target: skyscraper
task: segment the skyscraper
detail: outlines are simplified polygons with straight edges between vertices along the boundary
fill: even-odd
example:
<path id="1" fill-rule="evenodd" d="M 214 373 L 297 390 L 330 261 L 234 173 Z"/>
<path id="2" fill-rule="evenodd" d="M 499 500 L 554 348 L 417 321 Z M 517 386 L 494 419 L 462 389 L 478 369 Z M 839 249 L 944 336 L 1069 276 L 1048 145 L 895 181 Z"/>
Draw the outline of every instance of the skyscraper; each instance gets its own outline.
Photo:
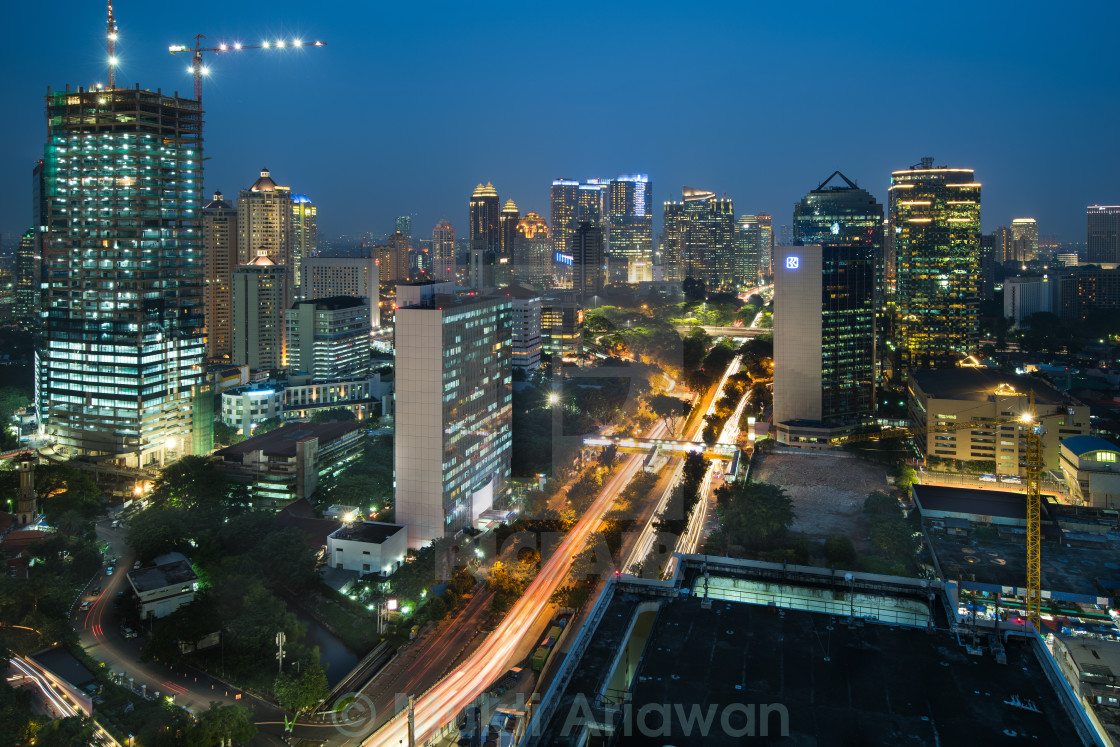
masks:
<path id="1" fill-rule="evenodd" d="M 40 320 L 41 302 L 41 280 L 42 258 L 39 250 L 40 242 L 40 233 L 38 228 L 32 228 L 24 232 L 20 239 L 16 253 L 14 321 L 25 328 L 38 328 Z"/>
<path id="2" fill-rule="evenodd" d="M 417 548 L 472 525 L 479 516 L 507 493 L 510 473 L 512 399 L 510 299 L 502 297 L 456 297 L 446 295 L 425 297 L 420 304 L 397 309 L 394 334 L 396 430 L 394 448 L 396 521 L 408 527 L 408 547 Z"/>
<path id="3" fill-rule="evenodd" d="M 211 201 L 205 205 L 202 211 L 202 219 L 204 270 L 204 313 L 208 359 L 218 361 L 229 361 L 232 350 L 232 276 L 238 265 L 238 245 L 237 210 L 229 203 L 224 201 L 222 192 L 216 190 Z"/>
<path id="4" fill-rule="evenodd" d="M 272 179 L 268 168 L 263 168 L 260 176 L 248 190 L 241 190 L 237 200 L 238 222 L 238 247 L 239 265 L 250 264 L 257 256 L 267 256 L 274 264 L 284 267 L 288 270 L 285 281 L 289 286 L 284 291 L 285 307 L 289 306 L 294 296 L 294 277 L 295 269 L 293 228 L 292 224 L 293 206 L 290 189 L 279 185 Z"/>
<path id="5" fill-rule="evenodd" d="M 607 241 L 610 283 L 635 283 L 651 280 L 653 259 L 652 222 L 652 186 L 646 174 L 624 174 L 609 182 L 608 237 Z"/>
<path id="6" fill-rule="evenodd" d="M 666 279 L 691 278 L 702 280 L 708 289 L 733 288 L 734 261 L 736 230 L 733 204 L 730 199 L 716 197 L 714 192 L 684 187 L 682 203 L 668 202 L 664 204 L 664 221 L 665 243 L 680 262 L 680 269 L 671 277 L 668 268 L 665 273 Z"/>
<path id="7" fill-rule="evenodd" d="M 794 244 L 818 244 L 839 239 L 855 239 L 870 244 L 873 255 L 880 264 L 883 250 L 882 231 L 884 213 L 882 205 L 869 192 L 860 188 L 839 171 L 834 171 L 829 177 L 812 190 L 794 207 Z M 844 183 L 829 186 L 837 176 Z"/>
<path id="8" fill-rule="evenodd" d="M 903 381 L 907 373 L 917 368 L 949 366 L 977 349 L 979 329 L 980 271 L 980 184 L 975 181 L 974 170 L 933 166 L 933 158 L 923 158 L 919 165 L 892 173 L 890 192 L 890 223 L 894 236 L 897 271 L 893 338 L 893 381 Z"/>
<path id="9" fill-rule="evenodd" d="M 285 311 L 287 362 L 293 374 L 301 373 L 310 374 L 316 382 L 363 378 L 369 374 L 370 334 L 369 305 L 362 299 L 350 296 L 337 296 L 299 301 Z"/>
<path id="10" fill-rule="evenodd" d="M 412 233 L 412 218 L 409 214 L 402 216 L 398 216 L 395 221 L 395 230 L 404 234 L 411 239 Z"/>
<path id="11" fill-rule="evenodd" d="M 470 275 L 470 286 L 477 289 L 494 287 L 494 265 L 501 250 L 500 215 L 500 200 L 496 189 L 489 182 L 485 185 L 479 184 L 472 194 L 469 205 Z"/>
<path id="12" fill-rule="evenodd" d="M 733 265 L 733 282 L 736 288 L 751 288 L 757 286 L 761 280 L 762 269 L 764 265 L 762 260 L 763 230 L 761 225 L 753 215 L 740 215 L 736 229 L 735 249 Z"/>
<path id="13" fill-rule="evenodd" d="M 231 362 L 236 365 L 248 365 L 253 371 L 270 371 L 286 367 L 284 311 L 285 294 L 290 286 L 287 268 L 274 262 L 265 255 L 260 255 L 247 264 L 238 267 L 233 276 L 233 321 Z"/>
<path id="14" fill-rule="evenodd" d="M 873 244 L 860 236 L 848 237 L 836 235 L 820 244 L 776 248 L 775 289 L 774 421 L 782 444 L 803 441 L 828 443 L 834 431 L 866 422 L 874 416 L 875 366 L 875 287 L 877 271 Z"/>
<path id="15" fill-rule="evenodd" d="M 495 272 L 495 286 L 504 287 L 510 285 L 512 281 L 513 259 L 513 252 L 516 239 L 517 227 L 520 217 L 520 213 L 513 199 L 508 199 L 500 212 L 500 251 L 496 261 Z"/>
<path id="16" fill-rule="evenodd" d="M 1085 260 L 1089 264 L 1112 263 L 1120 262 L 1120 205 L 1105 206 L 1095 205 L 1087 207 L 1087 248 Z"/>
<path id="17" fill-rule="evenodd" d="M 1011 229 L 1015 258 L 1018 262 L 1031 262 L 1038 258 L 1039 238 L 1038 226 L 1035 218 L 1017 218 L 1012 221 Z"/>
<path id="18" fill-rule="evenodd" d="M 557 179 L 552 182 L 550 196 L 551 212 L 549 222 L 550 229 L 552 233 L 552 246 L 554 255 L 566 254 L 570 253 L 571 239 L 576 226 L 575 221 L 578 214 L 578 201 L 579 181 L 569 179 Z"/>
<path id="19" fill-rule="evenodd" d="M 47 93 L 48 138 L 44 161 L 47 233 L 45 239 L 45 326 L 42 346 L 37 352 L 37 401 L 48 430 L 64 454 L 101 456 L 132 467 L 160 464 L 192 451 L 192 413 L 204 357 L 202 302 L 202 244 L 200 206 L 202 202 L 201 109 L 199 102 L 136 89 L 74 90 Z M 147 227 L 148 216 L 155 216 L 156 228 Z"/>
<path id="20" fill-rule="evenodd" d="M 516 282 L 536 287 L 550 286 L 552 282 L 553 251 L 549 235 L 549 226 L 539 214 L 530 211 L 518 221 L 515 232 L 513 256 L 513 274 Z"/>
<path id="21" fill-rule="evenodd" d="M 447 219 L 441 219 L 432 231 L 432 260 L 434 271 L 434 279 L 438 282 L 456 280 L 456 270 L 455 229 Z"/>
<path id="22" fill-rule="evenodd" d="M 296 289 L 302 289 L 302 268 L 305 261 L 317 251 L 318 238 L 317 227 L 317 208 L 306 195 L 292 195 L 293 276 L 293 281 Z"/>
<path id="23" fill-rule="evenodd" d="M 409 237 L 400 231 L 395 231 L 388 239 L 388 244 L 381 257 L 382 277 L 387 279 L 390 284 L 403 281 L 408 281 L 410 276 L 409 251 Z"/>
<path id="24" fill-rule="evenodd" d="M 580 220 L 572 239 L 572 273 L 573 291 L 575 300 L 583 309 L 590 309 L 598 305 L 597 297 L 602 293 L 606 275 L 603 233 L 598 224 L 589 220 Z"/>
<path id="25" fill-rule="evenodd" d="M 1016 261 L 1012 230 L 1005 226 L 999 226 L 993 233 L 993 256 L 999 264 Z"/>

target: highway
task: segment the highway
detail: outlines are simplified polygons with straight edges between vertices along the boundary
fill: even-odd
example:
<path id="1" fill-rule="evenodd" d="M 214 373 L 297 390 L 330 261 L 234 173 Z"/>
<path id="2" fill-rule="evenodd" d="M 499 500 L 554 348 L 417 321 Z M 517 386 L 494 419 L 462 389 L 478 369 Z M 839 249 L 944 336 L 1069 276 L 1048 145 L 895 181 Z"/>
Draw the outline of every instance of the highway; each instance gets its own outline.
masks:
<path id="1" fill-rule="evenodd" d="M 90 715 L 71 701 L 62 687 L 50 680 L 48 676 L 43 675 L 37 667 L 22 656 L 12 654 L 10 661 L 10 668 L 16 671 L 23 680 L 22 684 L 32 684 L 37 688 L 50 715 L 60 718 Z M 99 725 L 95 723 L 94 735 L 103 744 L 119 747 L 120 743 Z"/>
<path id="2" fill-rule="evenodd" d="M 498 627 L 484 641 L 467 660 L 427 692 L 417 698 L 415 710 L 416 742 L 420 744 L 439 727 L 453 719 L 509 667 L 516 650 L 556 589 L 567 575 L 572 563 L 572 557 L 584 547 L 588 537 L 597 527 L 617 496 L 641 467 L 644 457 L 639 454 L 628 459 L 603 488 L 586 513 L 565 538 L 552 556 L 546 560 L 540 572 Z M 397 747 L 409 737 L 406 714 L 398 714 L 390 723 L 364 741 L 363 745 L 381 745 Z M 652 427 L 647 435 L 655 438 L 661 436 L 665 429 L 664 423 L 659 421 Z"/>

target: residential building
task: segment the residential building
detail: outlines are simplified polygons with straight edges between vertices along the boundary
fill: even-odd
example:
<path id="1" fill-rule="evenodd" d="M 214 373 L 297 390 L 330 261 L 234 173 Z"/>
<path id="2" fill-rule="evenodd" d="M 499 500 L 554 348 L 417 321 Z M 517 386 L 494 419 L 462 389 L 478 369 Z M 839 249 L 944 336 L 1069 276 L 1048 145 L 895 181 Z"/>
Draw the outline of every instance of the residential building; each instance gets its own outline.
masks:
<path id="1" fill-rule="evenodd" d="M 237 200 L 238 223 L 238 263 L 245 266 L 260 256 L 266 256 L 276 265 L 286 268 L 285 283 L 282 308 L 288 307 L 294 298 L 295 246 L 292 221 L 294 211 L 290 188 L 278 185 L 272 178 L 268 169 L 264 168 L 260 171 L 260 176 L 248 190 L 241 190 Z"/>
<path id="2" fill-rule="evenodd" d="M 512 304 L 511 319 L 511 366 L 520 369 L 529 374 L 539 368 L 542 349 L 541 295 L 537 292 L 520 286 L 510 286 L 501 294 L 510 299 Z"/>
<path id="3" fill-rule="evenodd" d="M 875 402 L 876 258 L 874 244 L 858 236 L 837 238 L 821 244 L 776 248 L 774 330 L 774 399 L 773 418 L 780 443 L 826 444 L 847 429 L 873 421 Z"/>
<path id="4" fill-rule="evenodd" d="M 505 500 L 510 473 L 512 403 L 510 317 L 512 306 L 509 298 L 433 295 L 416 305 L 398 307 L 395 322 L 395 438 L 396 520 L 408 527 L 408 546 L 415 549 L 472 525 L 482 512 Z"/>
<path id="5" fill-rule="evenodd" d="M 254 371 L 276 370 L 286 367 L 285 347 L 284 302 L 289 285 L 287 268 L 275 263 L 267 255 L 259 255 L 248 264 L 238 267 L 233 276 L 233 320 L 231 362 L 236 365 L 247 365 Z"/>
<path id="6" fill-rule="evenodd" d="M 446 219 L 441 219 L 432 232 L 432 255 L 433 273 L 435 281 L 456 281 L 457 260 L 455 246 L 456 239 L 454 226 Z"/>
<path id="7" fill-rule="evenodd" d="M 407 549 L 407 529 L 402 525 L 365 521 L 345 524 L 327 537 L 327 562 L 330 567 L 340 570 L 353 571 L 361 575 L 376 574 L 382 577 L 389 576 L 403 565 Z"/>
<path id="8" fill-rule="evenodd" d="M 1111 509 L 1120 508 L 1120 447 L 1102 438 L 1090 435 L 1065 437 L 1060 444 L 1060 462 L 1062 474 L 1074 500 L 1081 505 Z"/>
<path id="9" fill-rule="evenodd" d="M 139 603 L 140 620 L 164 618 L 194 600 L 196 592 L 200 587 L 200 580 L 188 559 L 180 553 L 172 552 L 156 557 L 150 564 L 127 572 L 127 579 Z"/>
<path id="10" fill-rule="evenodd" d="M 1015 253 L 1015 248 L 1012 231 L 1009 227 L 1003 226 L 999 226 L 993 233 L 993 254 L 997 261 L 1002 264 L 1012 262 L 1016 262 L 1018 259 Z"/>
<path id="11" fill-rule="evenodd" d="M 398 231 L 389 236 L 387 246 L 381 247 L 382 253 L 380 257 L 381 267 L 381 283 L 390 285 L 403 281 L 408 281 L 410 276 L 409 251 L 409 237 L 402 232 Z"/>
<path id="12" fill-rule="evenodd" d="M 237 209 L 224 199 L 221 191 L 215 191 L 212 200 L 202 209 L 202 226 L 204 250 L 204 316 L 207 339 L 207 359 L 214 361 L 230 361 L 232 352 L 233 273 L 238 266 L 238 244 Z"/>
<path id="13" fill-rule="evenodd" d="M 603 244 L 604 240 L 602 229 L 594 222 L 581 220 L 572 237 L 572 284 L 575 300 L 582 308 L 593 308 L 598 305 L 598 297 L 602 292 L 606 277 L 606 261 Z"/>
<path id="14" fill-rule="evenodd" d="M 330 423 L 293 423 L 217 451 L 214 455 L 221 460 L 218 468 L 232 479 L 249 485 L 253 508 L 279 509 L 296 500 L 309 498 L 323 478 L 338 474 L 361 456 L 365 424 L 356 422 L 334 422 Z"/>
<path id="15" fill-rule="evenodd" d="M 379 295 L 379 261 L 376 254 L 371 253 L 363 257 L 311 257 L 305 262 L 304 271 L 303 294 L 309 298 L 320 298 L 340 296 L 350 296 L 366 299 L 369 310 L 370 329 L 380 328 Z"/>
<path id="16" fill-rule="evenodd" d="M 609 282 L 614 283 L 636 283 L 652 280 L 653 251 L 652 230 L 653 208 L 652 185 L 646 174 L 623 174 L 608 182 L 608 252 Z"/>
<path id="17" fill-rule="evenodd" d="M 192 388 L 201 382 L 205 352 L 203 309 L 201 110 L 199 102 L 137 89 L 67 90 L 47 93 L 48 138 L 43 165 L 47 228 L 44 247 L 44 326 L 41 344 L 36 352 L 36 402 L 56 450 L 67 456 L 87 455 L 133 467 L 163 464 L 187 454 L 192 443 Z M 136 224 L 138 216 L 156 215 L 166 230 Z M 160 169 L 144 166 L 158 154 Z"/>
<path id="18" fill-rule="evenodd" d="M 1087 206 L 1087 250 L 1085 256 L 1085 262 L 1091 264 L 1114 263 L 1120 262 L 1120 205 L 1105 206 L 1101 205 Z"/>
<path id="19" fill-rule="evenodd" d="M 494 288 L 494 268 L 501 250 L 500 211 L 500 200 L 496 189 L 489 182 L 485 185 L 479 184 L 472 194 L 469 205 L 470 276 L 469 287 L 476 289 Z"/>
<path id="20" fill-rule="evenodd" d="M 1011 229 L 1012 252 L 1016 261 L 1024 263 L 1037 260 L 1039 252 L 1039 234 L 1037 222 L 1034 218 L 1017 218 L 1012 220 Z"/>
<path id="21" fill-rule="evenodd" d="M 1004 317 L 1012 319 L 1017 326 L 1034 313 L 1044 312 L 1057 314 L 1060 310 L 1059 290 L 1061 285 L 1058 279 L 1045 275 L 1040 277 L 1007 277 L 1004 282 Z"/>
<path id="22" fill-rule="evenodd" d="M 961 367 L 913 371 L 908 378 L 908 407 L 917 446 L 927 461 L 954 460 L 983 463 L 987 471 L 1000 475 L 1023 476 L 1028 426 L 1021 418 L 1029 412 L 1028 393 L 1033 391 L 1035 400 L 1034 422 L 1041 422 L 1043 461 L 1046 469 L 1060 470 L 1059 442 L 1072 436 L 1089 435 L 1089 408 L 1034 377 L 1011 375 L 987 368 Z M 958 423 L 963 427 L 958 430 L 940 430 Z"/>
<path id="23" fill-rule="evenodd" d="M 552 269 L 554 260 L 548 225 L 539 214 L 530 211 L 518 221 L 515 231 L 512 259 L 514 280 L 521 284 L 540 288 L 550 286 L 552 282 Z"/>
<path id="24" fill-rule="evenodd" d="M 893 236 L 897 270 L 893 337 L 892 378 L 903 381 L 905 374 L 916 369 L 951 365 L 977 350 L 979 342 L 980 262 L 979 244 L 980 226 L 980 186 L 972 169 L 933 167 L 933 158 L 923 158 L 919 165 L 892 173 L 890 192 L 890 223 Z"/>
<path id="25" fill-rule="evenodd" d="M 673 248 L 666 253 L 680 261 L 680 270 L 673 274 L 681 279 L 691 278 L 703 281 L 708 289 L 731 289 L 734 285 L 733 275 L 735 266 L 736 226 L 732 200 L 717 198 L 714 192 L 684 187 L 682 202 L 667 202 L 664 206 L 664 223 L 665 243 Z M 667 270 L 665 279 L 678 279 L 670 278 Z"/>
<path id="26" fill-rule="evenodd" d="M 293 374 L 308 373 L 317 381 L 361 379 L 367 376 L 369 371 L 370 343 L 369 306 L 363 299 L 350 296 L 335 296 L 295 302 L 291 308 L 285 311 L 287 355 L 287 364 Z"/>
<path id="27" fill-rule="evenodd" d="M 307 260 L 316 253 L 318 245 L 317 218 L 317 208 L 307 195 L 297 194 L 291 197 L 292 208 L 293 274 L 293 282 L 296 288 L 303 294 L 303 267 Z"/>

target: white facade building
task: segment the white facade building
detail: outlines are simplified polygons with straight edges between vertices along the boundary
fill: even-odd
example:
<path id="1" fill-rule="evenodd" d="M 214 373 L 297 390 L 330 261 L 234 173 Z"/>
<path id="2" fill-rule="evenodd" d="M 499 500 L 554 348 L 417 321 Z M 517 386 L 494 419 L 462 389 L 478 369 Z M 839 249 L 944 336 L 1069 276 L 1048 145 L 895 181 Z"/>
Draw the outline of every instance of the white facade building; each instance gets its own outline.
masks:
<path id="1" fill-rule="evenodd" d="M 357 258 L 351 257 L 309 257 L 302 262 L 300 295 L 305 298 L 323 298 L 339 296 L 351 296 L 365 299 L 369 304 L 371 329 L 380 328 L 379 297 L 379 264 L 375 256 Z"/>
<path id="2" fill-rule="evenodd" d="M 363 575 L 372 573 L 387 577 L 403 564 L 407 547 L 407 533 L 405 526 L 367 521 L 345 524 L 327 537 L 327 561 L 330 567 L 341 570 L 355 571 Z"/>
<path id="3" fill-rule="evenodd" d="M 281 417 L 284 407 L 284 393 L 276 387 L 245 387 L 221 392 L 221 421 L 227 425 L 240 430 L 246 437 L 250 436 L 254 426 L 268 419 Z"/>
<path id="4" fill-rule="evenodd" d="M 1060 313 L 1060 283 L 1045 276 L 1039 277 L 1009 277 L 1004 280 L 1004 316 L 1011 319 L 1018 325 L 1033 314 L 1041 312 Z"/>
<path id="5" fill-rule="evenodd" d="M 193 600 L 199 587 L 199 579 L 187 558 L 180 553 L 172 552 L 154 559 L 152 564 L 127 572 L 127 578 L 139 601 L 141 619 L 165 617 Z"/>

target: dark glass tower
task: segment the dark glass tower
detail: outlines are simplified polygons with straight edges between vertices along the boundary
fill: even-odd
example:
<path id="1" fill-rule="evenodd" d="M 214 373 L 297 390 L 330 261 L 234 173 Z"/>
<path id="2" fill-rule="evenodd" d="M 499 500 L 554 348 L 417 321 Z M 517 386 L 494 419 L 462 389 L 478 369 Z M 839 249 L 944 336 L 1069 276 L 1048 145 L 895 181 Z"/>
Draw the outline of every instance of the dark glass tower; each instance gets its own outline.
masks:
<path id="1" fill-rule="evenodd" d="M 589 221 L 580 221 L 572 238 L 572 250 L 573 260 L 572 271 L 574 298 L 583 309 L 590 309 L 597 305 L 595 297 L 601 295 L 605 278 L 605 259 L 603 245 L 603 232 L 596 223 Z"/>
<path id="2" fill-rule="evenodd" d="M 821 421 L 830 425 L 852 424 L 874 414 L 876 359 L 876 256 L 874 244 L 859 237 L 841 237 L 822 242 L 821 309 Z"/>
<path id="3" fill-rule="evenodd" d="M 479 184 L 472 194 L 469 207 L 470 275 L 470 286 L 478 289 L 494 287 L 494 265 L 501 250 L 500 213 L 501 207 L 497 191 L 491 183 L 485 185 Z"/>
<path id="4" fill-rule="evenodd" d="M 38 401 L 50 432 L 64 453 L 100 456 L 132 466 L 162 463 L 192 451 L 192 389 L 200 384 L 204 354 L 202 287 L 203 272 L 200 209 L 202 202 L 202 114 L 199 102 L 138 89 L 80 90 L 47 94 L 48 134 L 44 163 L 48 226 L 44 244 L 45 324 L 43 345 L 38 351 Z"/>

